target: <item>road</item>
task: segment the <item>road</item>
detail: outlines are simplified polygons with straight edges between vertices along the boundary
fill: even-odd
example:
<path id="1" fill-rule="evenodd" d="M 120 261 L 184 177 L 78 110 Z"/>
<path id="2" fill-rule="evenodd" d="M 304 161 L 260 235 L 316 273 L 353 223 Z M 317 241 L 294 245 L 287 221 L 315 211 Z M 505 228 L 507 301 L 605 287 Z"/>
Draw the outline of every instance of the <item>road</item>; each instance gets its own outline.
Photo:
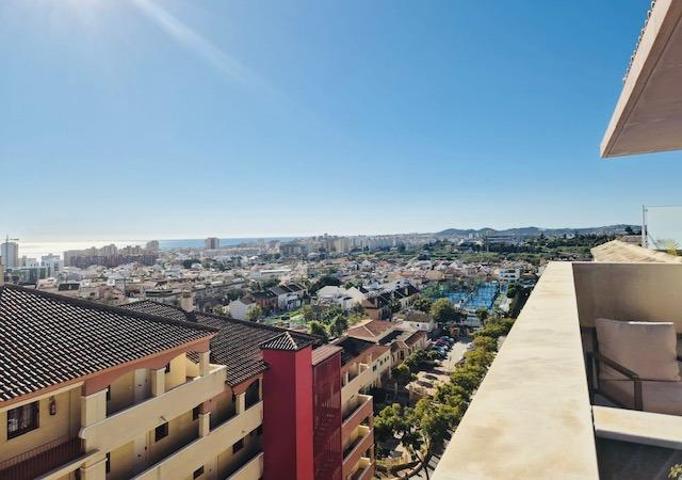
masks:
<path id="1" fill-rule="evenodd" d="M 441 366 L 448 371 L 453 371 L 456 365 L 462 358 L 464 354 L 467 350 L 467 345 L 471 342 L 467 341 L 460 341 L 462 340 L 456 342 L 448 353 L 448 356 L 441 362 Z"/>
<path id="2" fill-rule="evenodd" d="M 448 355 L 441 363 L 442 368 L 450 372 L 454 370 L 456 364 L 460 361 L 467 350 L 467 346 L 470 342 L 470 340 L 466 340 L 462 341 L 457 341 L 448 353 Z M 429 475 L 431 476 L 437 465 L 440 459 L 441 454 L 433 456 L 430 460 L 428 467 Z M 426 480 L 426 476 L 422 469 L 418 474 L 411 477 L 411 479 Z M 447 448 L 446 444 L 445 448 Z"/>

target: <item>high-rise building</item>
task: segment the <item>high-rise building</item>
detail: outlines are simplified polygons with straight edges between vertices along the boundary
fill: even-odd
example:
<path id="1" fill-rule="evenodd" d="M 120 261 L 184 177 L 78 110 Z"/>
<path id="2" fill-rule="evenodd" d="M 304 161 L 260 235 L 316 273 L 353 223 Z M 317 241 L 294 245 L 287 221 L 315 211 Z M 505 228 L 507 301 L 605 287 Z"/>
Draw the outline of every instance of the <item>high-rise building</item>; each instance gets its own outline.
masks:
<path id="1" fill-rule="evenodd" d="M 52 254 L 48 254 L 41 257 L 40 265 L 47 268 L 47 276 L 52 277 L 56 276 L 63 268 L 63 262 L 60 256 Z"/>
<path id="2" fill-rule="evenodd" d="M 6 241 L 0 245 L 0 255 L 2 258 L 2 262 L 6 269 L 19 268 L 19 248 L 18 243 L 11 241 Z"/>
<path id="3" fill-rule="evenodd" d="M 154 240 L 147 242 L 145 246 L 145 250 L 152 252 L 158 252 L 160 248 L 160 246 L 159 241 L 155 240 Z"/>
<path id="4" fill-rule="evenodd" d="M 210 237 L 205 240 L 205 249 L 210 250 L 215 250 L 220 248 L 220 239 L 216 237 Z"/>

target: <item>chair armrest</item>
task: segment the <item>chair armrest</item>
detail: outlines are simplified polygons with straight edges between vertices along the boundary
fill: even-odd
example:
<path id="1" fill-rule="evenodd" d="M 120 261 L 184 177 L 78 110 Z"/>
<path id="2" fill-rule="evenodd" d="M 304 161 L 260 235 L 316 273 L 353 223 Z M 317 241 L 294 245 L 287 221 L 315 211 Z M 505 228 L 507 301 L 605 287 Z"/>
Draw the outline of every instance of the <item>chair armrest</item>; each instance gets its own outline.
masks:
<path id="1" fill-rule="evenodd" d="M 600 353 L 594 353 L 597 360 L 606 364 L 626 376 L 632 380 L 640 380 L 639 376 L 633 371 L 622 365 L 618 363 L 614 360 Z"/>
<path id="2" fill-rule="evenodd" d="M 642 386 L 640 377 L 635 372 L 620 364 L 614 360 L 599 353 L 595 353 L 595 357 L 597 361 L 602 362 L 609 366 L 620 373 L 621 373 L 634 382 L 634 406 L 635 410 L 643 410 Z"/>

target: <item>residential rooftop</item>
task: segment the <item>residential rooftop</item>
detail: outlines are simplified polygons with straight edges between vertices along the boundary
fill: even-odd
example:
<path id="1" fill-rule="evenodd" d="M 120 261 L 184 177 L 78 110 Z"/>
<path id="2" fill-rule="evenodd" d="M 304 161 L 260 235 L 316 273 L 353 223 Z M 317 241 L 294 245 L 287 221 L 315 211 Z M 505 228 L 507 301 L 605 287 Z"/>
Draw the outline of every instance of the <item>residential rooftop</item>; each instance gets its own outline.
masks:
<path id="1" fill-rule="evenodd" d="M 0 287 L 0 402 L 11 401 L 41 390 L 79 380 L 101 371 L 194 342 L 208 339 L 218 333 L 215 328 L 178 319 L 98 304 L 17 286 L 6 285 Z"/>

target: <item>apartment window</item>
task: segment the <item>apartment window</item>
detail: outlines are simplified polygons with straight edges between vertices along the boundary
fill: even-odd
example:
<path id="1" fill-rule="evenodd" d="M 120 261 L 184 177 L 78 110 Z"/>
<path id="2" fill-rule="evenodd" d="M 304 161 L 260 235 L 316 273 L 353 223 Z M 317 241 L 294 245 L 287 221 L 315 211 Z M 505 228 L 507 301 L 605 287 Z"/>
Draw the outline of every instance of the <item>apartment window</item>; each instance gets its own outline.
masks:
<path id="1" fill-rule="evenodd" d="M 233 445 L 233 454 L 237 453 L 239 451 L 244 448 L 244 443 L 243 439 L 241 439 L 234 444 Z"/>
<path id="2" fill-rule="evenodd" d="M 263 432 L 263 428 L 261 424 L 257 429 L 256 428 L 257 434 L 258 436 L 262 436 Z"/>
<path id="3" fill-rule="evenodd" d="M 111 386 L 109 385 L 106 390 L 106 401 L 111 401 Z"/>
<path id="4" fill-rule="evenodd" d="M 106 454 L 105 471 L 107 474 L 110 473 L 111 469 L 111 454 L 110 452 Z"/>
<path id="5" fill-rule="evenodd" d="M 32 403 L 15 408 L 7 412 L 7 438 L 10 439 L 16 437 L 33 430 L 39 427 L 39 402 L 34 402 Z"/>
<path id="6" fill-rule="evenodd" d="M 193 474 L 193 479 L 196 479 L 200 477 L 204 474 L 204 468 L 202 465 L 201 467 L 194 471 Z"/>
<path id="7" fill-rule="evenodd" d="M 171 369 L 171 365 L 170 362 L 165 365 L 165 370 L 164 368 L 165 373 L 170 373 Z"/>
<path id="8" fill-rule="evenodd" d="M 193 420 L 197 420 L 199 418 L 200 412 L 200 406 L 196 406 L 192 411 L 192 416 Z"/>
<path id="9" fill-rule="evenodd" d="M 168 435 L 169 428 L 167 422 L 155 428 L 155 441 L 157 442 L 164 438 Z"/>

